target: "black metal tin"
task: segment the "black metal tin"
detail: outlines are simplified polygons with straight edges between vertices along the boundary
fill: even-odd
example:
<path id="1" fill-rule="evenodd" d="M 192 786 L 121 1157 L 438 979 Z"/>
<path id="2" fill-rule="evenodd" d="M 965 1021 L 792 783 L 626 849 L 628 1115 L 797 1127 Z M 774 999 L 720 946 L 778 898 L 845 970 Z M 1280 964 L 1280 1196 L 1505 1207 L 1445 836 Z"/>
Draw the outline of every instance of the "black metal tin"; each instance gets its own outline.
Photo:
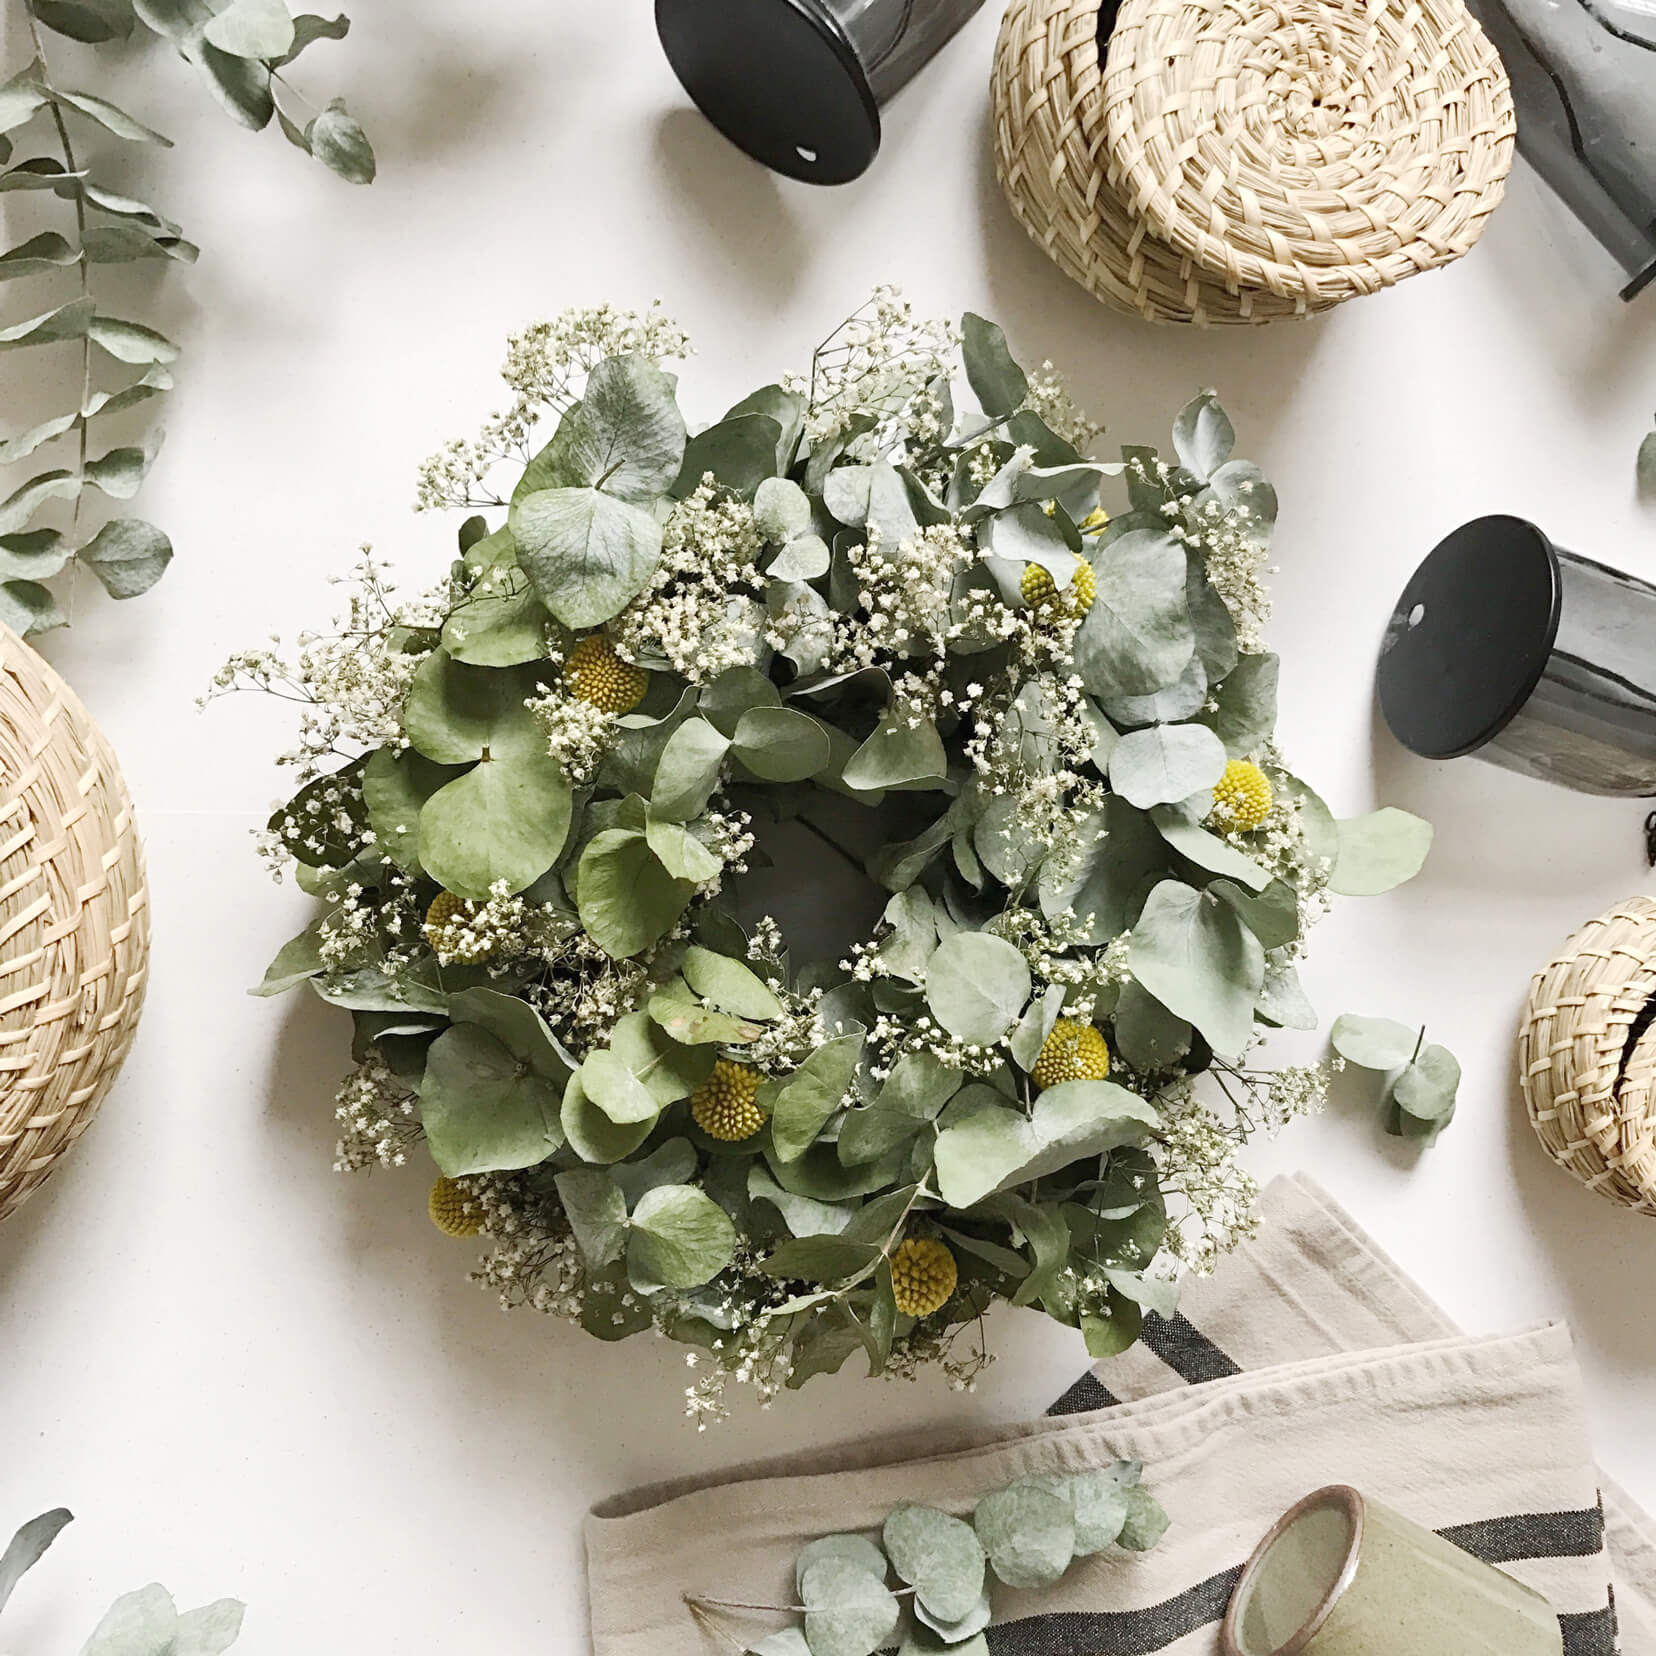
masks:
<path id="1" fill-rule="evenodd" d="M 775 172 L 825 185 L 848 182 L 865 172 L 880 147 L 881 109 L 942 47 L 981 6 L 984 0 L 655 0 L 657 30 L 674 71 L 701 111 L 727 138 Z"/>
<path id="2" fill-rule="evenodd" d="M 1465 524 L 1437 546 L 1405 586 L 1387 628 L 1376 679 L 1382 711 L 1396 738 L 1417 754 L 1440 759 L 1468 754 L 1590 794 L 1656 797 L 1656 586 L 1557 547 L 1534 525 L 1512 516 L 1490 516 Z"/>

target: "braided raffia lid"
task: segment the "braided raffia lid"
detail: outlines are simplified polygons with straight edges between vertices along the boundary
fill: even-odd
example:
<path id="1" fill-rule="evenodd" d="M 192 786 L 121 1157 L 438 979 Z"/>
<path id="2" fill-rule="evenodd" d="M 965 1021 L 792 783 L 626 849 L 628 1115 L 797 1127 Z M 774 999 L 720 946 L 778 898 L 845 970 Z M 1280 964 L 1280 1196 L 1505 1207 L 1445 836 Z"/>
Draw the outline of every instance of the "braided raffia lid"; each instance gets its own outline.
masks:
<path id="1" fill-rule="evenodd" d="M 1458 258 L 1474 244 L 1501 196 L 1514 153 L 1515 125 L 1510 87 L 1500 59 L 1460 0 L 1288 0 L 1124 0 L 1100 62 L 1100 0 L 1012 0 L 1002 31 L 995 75 L 997 168 L 1017 216 L 1066 271 L 1109 303 L 1157 320 L 1244 322 L 1315 312 Z"/>
<path id="2" fill-rule="evenodd" d="M 123 778 L 104 738 L 73 693 L 36 652 L 0 625 L 0 1220 L 45 1181 L 59 1159 L 90 1124 L 130 1045 L 142 1002 L 150 941 L 143 859 Z"/>
<path id="3" fill-rule="evenodd" d="M 1533 979 L 1519 1041 L 1519 1075 L 1532 1125 L 1548 1155 L 1589 1188 L 1619 1205 L 1656 1214 L 1656 899 L 1634 896 L 1584 926 Z"/>

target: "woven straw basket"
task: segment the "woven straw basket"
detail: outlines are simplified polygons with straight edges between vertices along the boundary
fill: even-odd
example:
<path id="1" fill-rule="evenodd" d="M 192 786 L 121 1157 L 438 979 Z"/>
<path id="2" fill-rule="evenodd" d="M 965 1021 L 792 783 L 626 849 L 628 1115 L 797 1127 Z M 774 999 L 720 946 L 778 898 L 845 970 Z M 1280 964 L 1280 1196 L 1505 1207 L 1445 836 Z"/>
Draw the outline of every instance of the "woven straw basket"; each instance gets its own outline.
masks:
<path id="1" fill-rule="evenodd" d="M 1153 320 L 1240 323 L 1313 313 L 1457 259 L 1473 245 L 1500 199 L 1514 153 L 1516 117 L 1502 62 L 1460 0 L 1124 0 L 1114 21 L 1105 0 L 1011 0 L 1000 34 L 993 80 L 997 172 L 1018 220 L 1067 274 L 1105 302 Z M 1108 57 L 1101 67 L 1100 31 L 1108 33 Z"/>
<path id="2" fill-rule="evenodd" d="M 1520 1077 L 1532 1124 L 1551 1157 L 1594 1191 L 1635 1211 L 1656 1214 L 1656 898 L 1633 897 L 1586 925 L 1533 980 L 1519 1042 Z"/>
<path id="3" fill-rule="evenodd" d="M 57 1160 L 89 1126 L 129 1047 L 142 1003 L 149 941 L 144 862 L 125 785 L 107 742 L 74 695 L 37 653 L 0 625 L 0 1221 L 45 1181 Z"/>

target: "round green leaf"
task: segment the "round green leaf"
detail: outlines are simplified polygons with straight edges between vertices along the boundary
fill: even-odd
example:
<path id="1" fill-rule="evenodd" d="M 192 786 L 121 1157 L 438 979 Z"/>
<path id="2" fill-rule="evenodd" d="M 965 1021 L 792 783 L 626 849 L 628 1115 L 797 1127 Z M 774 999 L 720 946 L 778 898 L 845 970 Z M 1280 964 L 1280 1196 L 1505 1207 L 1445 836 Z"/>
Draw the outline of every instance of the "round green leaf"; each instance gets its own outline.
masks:
<path id="1" fill-rule="evenodd" d="M 1390 1096 L 1400 1109 L 1419 1120 L 1437 1121 L 1453 1110 L 1461 1074 L 1459 1063 L 1448 1049 L 1435 1043 L 1424 1046 L 1413 1062 L 1409 1062 L 1391 1085 Z"/>
<path id="2" fill-rule="evenodd" d="M 656 942 L 676 923 L 694 893 L 695 885 L 671 875 L 652 851 L 644 834 L 632 830 L 608 829 L 594 836 L 580 858 L 577 886 L 577 910 L 588 933 L 612 958 L 623 959 L 639 953 Z"/>
<path id="3" fill-rule="evenodd" d="M 775 783 L 804 781 L 828 766 L 831 754 L 828 736 L 819 723 L 809 715 L 791 708 L 756 706 L 742 714 L 737 724 L 731 751 L 746 768 L 762 780 Z"/>
<path id="4" fill-rule="evenodd" d="M 681 1045 L 660 1028 L 644 1010 L 628 1013 L 615 1024 L 610 1033 L 610 1048 L 649 1091 L 661 1107 L 691 1095 L 711 1073 L 718 1055 L 712 1046 Z"/>
<path id="5" fill-rule="evenodd" d="M 1065 1575 L 1075 1552 L 1075 1520 L 1071 1503 L 1034 1480 L 1023 1480 L 983 1498 L 973 1515 L 973 1526 L 998 1579 L 1013 1588 L 1037 1588 L 1049 1586 Z"/>
<path id="6" fill-rule="evenodd" d="M 582 1084 L 586 1094 L 615 1124 L 624 1126 L 655 1121 L 662 1106 L 642 1081 L 635 1077 L 622 1058 L 611 1050 L 599 1049 L 588 1054 L 580 1070 Z"/>
<path id="7" fill-rule="evenodd" d="M 348 182 L 365 185 L 371 183 L 376 175 L 377 163 L 371 144 L 360 125 L 349 113 L 341 101 L 335 99 L 304 129 L 311 153 L 334 173 Z"/>
<path id="8" fill-rule="evenodd" d="M 798 1554 L 795 1570 L 796 1591 L 803 1593 L 803 1581 L 806 1571 L 819 1560 L 832 1557 L 846 1561 L 883 1582 L 887 1572 L 887 1560 L 879 1547 L 864 1535 L 847 1533 L 829 1535 L 808 1543 Z"/>
<path id="9" fill-rule="evenodd" d="M 759 484 L 754 496 L 753 505 L 755 526 L 768 543 L 783 545 L 805 533 L 810 528 L 812 516 L 809 498 L 799 486 L 786 478 L 769 477 Z"/>
<path id="10" fill-rule="evenodd" d="M 846 785 L 861 792 L 941 780 L 948 774 L 947 756 L 934 722 L 924 718 L 915 726 L 888 714 L 844 765 L 842 776 Z"/>
<path id="11" fill-rule="evenodd" d="M 492 1034 L 478 1026 L 459 1022 L 439 1036 L 428 1051 L 420 1096 L 421 1119 L 433 1160 L 446 1176 L 526 1168 L 543 1162 L 560 1144 L 558 1087 L 529 1067 Z"/>
<path id="12" fill-rule="evenodd" d="M 813 1656 L 870 1656 L 895 1632 L 900 1616 L 900 1604 L 879 1575 L 845 1557 L 827 1556 L 817 1560 L 802 1572 L 801 1590 L 806 1638 Z"/>
<path id="13" fill-rule="evenodd" d="M 647 1292 L 662 1288 L 687 1289 L 706 1283 L 728 1264 L 735 1253 L 736 1230 L 728 1215 L 699 1188 L 688 1185 L 667 1185 L 648 1191 L 634 1208 L 627 1252 L 628 1275 L 636 1289 Z"/>
<path id="14" fill-rule="evenodd" d="M 918 1602 L 933 1616 L 946 1623 L 959 1623 L 976 1607 L 982 1593 L 986 1561 L 983 1548 L 970 1524 L 934 1508 L 907 1504 L 892 1511 L 882 1530 L 883 1545 L 899 1577 L 915 1588 Z"/>
<path id="15" fill-rule="evenodd" d="M 1023 955 L 1007 940 L 985 933 L 961 932 L 939 944 L 927 964 L 926 996 L 932 1013 L 949 1034 L 972 1045 L 989 1046 L 1002 1038 L 1018 1019 L 1032 990 L 1031 974 Z"/>
<path id="16" fill-rule="evenodd" d="M 528 494 L 511 508 L 509 524 L 519 549 L 520 562 L 549 611 L 571 628 L 594 628 L 613 618 L 649 581 L 660 559 L 662 527 L 648 510 L 592 488 L 555 488 Z"/>
<path id="17" fill-rule="evenodd" d="M 1074 648 L 1074 665 L 1089 691 L 1107 702 L 1125 696 L 1149 695 L 1177 682 L 1195 650 L 1195 633 L 1187 602 L 1187 555 L 1183 546 L 1163 530 L 1134 529 L 1105 544 L 1096 556 L 1097 595 L 1078 630 Z"/>
<path id="18" fill-rule="evenodd" d="M 701 815 L 719 782 L 726 754 L 731 746 L 729 740 L 704 718 L 687 718 L 667 739 L 656 769 L 650 800 L 651 817 L 664 821 L 688 822 Z"/>
<path id="19" fill-rule="evenodd" d="M 1331 1044 L 1342 1057 L 1362 1068 L 1379 1071 L 1389 1071 L 1407 1063 L 1413 1058 L 1421 1040 L 1421 1031 L 1390 1019 L 1368 1017 L 1347 1013 L 1337 1018 L 1330 1033 Z"/>
<path id="20" fill-rule="evenodd" d="M 588 1268 L 599 1270 L 618 1259 L 624 1249 L 628 1223 L 625 1195 L 609 1171 L 601 1168 L 573 1168 L 555 1175 L 554 1184 Z"/>
<path id="21" fill-rule="evenodd" d="M 1230 1058 L 1240 1058 L 1252 1029 L 1255 1003 L 1264 985 L 1264 949 L 1233 907 L 1209 892 L 1200 892 L 1175 880 L 1163 880 L 1153 889 L 1132 932 L 1128 963 L 1133 974 L 1161 1004 L 1199 1029 L 1217 1053 Z"/>
<path id="22" fill-rule="evenodd" d="M 774 1020 L 782 1015 L 783 1007 L 769 987 L 742 962 L 698 945 L 692 945 L 686 954 L 681 968 L 690 987 L 707 1002 L 741 1018 L 763 1021 Z"/>
<path id="23" fill-rule="evenodd" d="M 578 1072 L 567 1084 L 563 1096 L 559 1119 L 570 1146 L 588 1163 L 603 1166 L 624 1160 L 640 1147 L 650 1135 L 654 1125 L 653 1119 L 631 1124 L 615 1124 L 587 1097 Z"/>
<path id="24" fill-rule="evenodd" d="M 1116 1543 L 1127 1518 L 1129 1482 L 1125 1474 L 1134 1463 L 1120 1462 L 1110 1469 L 1073 1474 L 1064 1480 L 1064 1492 L 1070 1500 L 1075 1517 L 1075 1552 L 1078 1557 L 1091 1556 Z"/>
<path id="25" fill-rule="evenodd" d="M 522 891 L 553 865 L 564 847 L 570 824 L 572 804 L 571 789 L 560 765 L 548 755 L 524 753 L 485 760 L 432 795 L 421 809 L 418 828 L 420 857 L 428 873 L 449 891 L 470 899 L 486 899 L 497 882 L 504 882 L 508 893 Z"/>
<path id="26" fill-rule="evenodd" d="M 1338 822 L 1338 852 L 1330 884 L 1332 890 L 1341 895 L 1361 896 L 1382 894 L 1414 877 L 1424 864 L 1433 840 L 1432 824 L 1394 807 L 1386 807 L 1363 817 Z"/>
<path id="27" fill-rule="evenodd" d="M 1170 1526 L 1169 1516 L 1151 1493 L 1142 1486 L 1134 1486 L 1127 1491 L 1127 1517 L 1117 1541 L 1123 1548 L 1133 1551 L 1145 1551 L 1155 1546 Z"/>
<path id="28" fill-rule="evenodd" d="M 1109 781 L 1115 792 L 1140 809 L 1177 803 L 1214 786 L 1224 774 L 1227 760 L 1223 743 L 1209 728 L 1198 724 L 1156 725 L 1121 736 L 1109 758 Z"/>

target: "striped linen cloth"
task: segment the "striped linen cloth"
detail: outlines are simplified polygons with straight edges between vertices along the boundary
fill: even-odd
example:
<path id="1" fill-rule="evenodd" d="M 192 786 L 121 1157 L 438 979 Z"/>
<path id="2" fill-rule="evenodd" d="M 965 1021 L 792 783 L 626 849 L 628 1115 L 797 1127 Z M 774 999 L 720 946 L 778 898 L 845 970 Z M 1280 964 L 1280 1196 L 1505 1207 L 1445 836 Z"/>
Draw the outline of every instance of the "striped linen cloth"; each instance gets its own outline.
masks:
<path id="1" fill-rule="evenodd" d="M 875 1530 L 894 1506 L 913 1500 L 965 1514 L 982 1495 L 1027 1474 L 1072 1471 L 1135 1456 L 1175 1522 L 1151 1553 L 1108 1552 L 1076 1564 L 1057 1586 L 1033 1593 L 996 1588 L 996 1624 L 987 1632 L 991 1656 L 1215 1656 L 1219 1622 L 1243 1561 L 1276 1516 L 1315 1486 L 1347 1481 L 1533 1584 L 1559 1611 L 1567 1656 L 1656 1656 L 1656 1534 L 1646 1517 L 1594 1471 L 1569 1334 L 1556 1324 L 1499 1336 L 1463 1336 L 1309 1179 L 1278 1179 L 1265 1194 L 1263 1234 L 1186 1293 L 1179 1317 L 1152 1321 L 1142 1345 L 1081 1377 L 1041 1421 L 1005 1428 L 965 1427 L 848 1444 L 634 1492 L 593 1509 L 586 1528 L 594 1656 L 723 1656 L 791 1620 L 782 1614 L 737 1612 L 715 1632 L 690 1615 L 686 1595 L 767 1605 L 793 1602 L 792 1561 L 802 1545 L 826 1533 Z"/>

